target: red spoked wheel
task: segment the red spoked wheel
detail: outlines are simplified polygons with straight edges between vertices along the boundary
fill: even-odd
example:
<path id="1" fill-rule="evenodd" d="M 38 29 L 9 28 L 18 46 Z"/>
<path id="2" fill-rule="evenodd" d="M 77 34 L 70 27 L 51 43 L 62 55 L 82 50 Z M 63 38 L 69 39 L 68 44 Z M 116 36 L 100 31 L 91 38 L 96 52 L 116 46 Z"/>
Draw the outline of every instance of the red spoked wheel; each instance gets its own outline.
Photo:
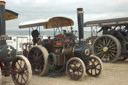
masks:
<path id="1" fill-rule="evenodd" d="M 11 76 L 15 84 L 16 85 L 30 85 L 30 82 L 32 77 L 32 73 L 31 66 L 27 58 L 23 56 L 16 56 L 16 59 L 12 62 L 11 71 Z"/>
<path id="2" fill-rule="evenodd" d="M 69 78 L 71 78 L 73 80 L 80 80 L 84 77 L 85 73 L 85 66 L 83 62 L 80 58 L 74 57 L 70 59 L 67 63 L 66 68 L 66 72 Z"/>

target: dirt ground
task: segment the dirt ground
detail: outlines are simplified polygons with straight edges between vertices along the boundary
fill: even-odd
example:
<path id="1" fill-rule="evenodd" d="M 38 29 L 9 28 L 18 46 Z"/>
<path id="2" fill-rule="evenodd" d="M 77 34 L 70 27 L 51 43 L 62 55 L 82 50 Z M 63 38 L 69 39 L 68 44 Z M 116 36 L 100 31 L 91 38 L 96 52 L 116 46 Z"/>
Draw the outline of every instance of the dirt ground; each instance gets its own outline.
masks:
<path id="1" fill-rule="evenodd" d="M 49 76 L 43 77 L 38 76 L 34 75 L 33 75 L 31 83 L 31 85 L 128 85 L 128 59 L 127 61 L 123 62 L 125 61 L 121 62 L 123 61 L 119 61 L 116 63 L 103 63 L 103 69 L 102 73 L 98 78 L 89 76 L 86 75 L 84 79 L 80 81 L 74 81 L 68 78 L 65 73 L 61 74 L 60 73 L 58 74 L 49 74 Z M 15 85 L 8 82 L 12 82 L 13 81 L 9 80 L 11 78 L 7 79 L 4 79 L 3 77 L 3 80 L 4 84 L 2 85 Z"/>

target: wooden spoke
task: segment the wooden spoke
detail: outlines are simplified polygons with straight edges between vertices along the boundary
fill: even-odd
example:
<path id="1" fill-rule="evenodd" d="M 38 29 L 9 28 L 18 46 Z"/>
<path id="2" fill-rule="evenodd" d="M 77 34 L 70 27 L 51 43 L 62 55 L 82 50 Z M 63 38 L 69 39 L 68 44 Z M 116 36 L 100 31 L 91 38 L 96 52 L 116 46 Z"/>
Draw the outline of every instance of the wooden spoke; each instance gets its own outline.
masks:
<path id="1" fill-rule="evenodd" d="M 96 48 L 101 48 L 103 47 L 96 46 Z"/>
<path id="2" fill-rule="evenodd" d="M 111 41 L 109 45 L 109 46 L 113 44 L 113 41 Z"/>
<path id="3" fill-rule="evenodd" d="M 106 46 L 105 42 L 105 39 L 103 39 L 104 46 L 105 44 Z"/>
<path id="4" fill-rule="evenodd" d="M 100 52 L 96 53 L 99 54 L 103 53 L 103 51 L 102 51 Z"/>
<path id="5" fill-rule="evenodd" d="M 111 52 L 110 52 L 114 57 L 115 55 L 115 54 Z"/>
<path id="6" fill-rule="evenodd" d="M 109 45 L 111 41 L 111 40 L 110 38 L 107 44 L 108 47 Z"/>
<path id="7" fill-rule="evenodd" d="M 98 44 L 100 47 L 104 47 L 99 43 Z"/>
<path id="8" fill-rule="evenodd" d="M 113 50 L 108 50 L 111 52 L 117 53 L 117 51 Z"/>
<path id="9" fill-rule="evenodd" d="M 110 53 L 109 55 L 108 53 L 109 57 L 110 60 L 114 58 L 113 57 Z"/>
<path id="10" fill-rule="evenodd" d="M 102 45 L 103 46 L 104 45 L 102 41 L 100 39 L 99 41 Z"/>
<path id="11" fill-rule="evenodd" d="M 97 49 L 97 51 L 103 51 L 103 49 Z"/>
<path id="12" fill-rule="evenodd" d="M 105 37 L 105 45 L 107 45 L 108 41 L 107 42 L 107 37 Z"/>
<path id="13" fill-rule="evenodd" d="M 104 54 L 101 59 L 105 59 L 106 54 Z"/>
<path id="14" fill-rule="evenodd" d="M 113 48 L 111 47 L 116 46 L 116 44 L 112 44 L 114 45 L 109 46 L 109 48 Z"/>
<path id="15" fill-rule="evenodd" d="M 99 55 L 99 59 L 100 58 L 105 54 L 103 53 Z"/>

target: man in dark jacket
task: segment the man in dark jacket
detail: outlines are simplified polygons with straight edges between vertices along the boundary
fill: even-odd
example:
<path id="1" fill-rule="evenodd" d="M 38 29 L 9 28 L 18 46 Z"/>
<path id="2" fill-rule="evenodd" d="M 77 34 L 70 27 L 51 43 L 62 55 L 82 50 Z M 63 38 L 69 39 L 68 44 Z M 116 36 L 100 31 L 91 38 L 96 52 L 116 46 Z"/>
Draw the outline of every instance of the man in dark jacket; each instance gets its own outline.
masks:
<path id="1" fill-rule="evenodd" d="M 38 41 L 38 38 L 40 34 L 37 29 L 32 31 L 33 42 L 34 46 Z"/>

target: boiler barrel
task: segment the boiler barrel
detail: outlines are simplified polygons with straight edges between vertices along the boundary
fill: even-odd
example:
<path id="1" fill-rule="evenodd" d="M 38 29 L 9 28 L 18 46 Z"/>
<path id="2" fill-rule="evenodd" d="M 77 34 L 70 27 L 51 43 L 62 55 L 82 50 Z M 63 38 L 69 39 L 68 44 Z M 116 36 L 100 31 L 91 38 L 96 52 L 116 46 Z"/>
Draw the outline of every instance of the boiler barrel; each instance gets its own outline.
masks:
<path id="1" fill-rule="evenodd" d="M 80 45 L 75 47 L 74 50 L 74 56 L 77 57 L 81 58 L 81 59 L 90 57 L 90 51 L 89 47 L 85 46 L 87 45 L 81 44 Z"/>
<path id="2" fill-rule="evenodd" d="M 0 47 L 0 62 L 10 62 L 14 60 L 16 55 L 16 50 L 11 46 L 7 45 L 3 45 L 1 46 Z"/>

